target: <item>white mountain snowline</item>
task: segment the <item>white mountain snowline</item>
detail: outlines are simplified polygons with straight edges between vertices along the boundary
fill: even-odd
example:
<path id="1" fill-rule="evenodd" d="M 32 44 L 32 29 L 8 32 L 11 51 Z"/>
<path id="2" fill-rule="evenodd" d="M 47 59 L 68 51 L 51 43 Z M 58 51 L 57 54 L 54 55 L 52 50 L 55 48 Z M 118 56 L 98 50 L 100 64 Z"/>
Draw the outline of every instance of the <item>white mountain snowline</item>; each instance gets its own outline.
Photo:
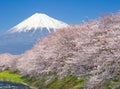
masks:
<path id="1" fill-rule="evenodd" d="M 10 33 L 21 32 L 26 32 L 32 30 L 30 29 L 34 29 L 36 32 L 37 29 L 42 30 L 44 28 L 46 28 L 50 33 L 50 29 L 54 29 L 53 30 L 61 28 L 66 27 L 69 25 L 61 21 L 59 21 L 46 15 L 47 14 L 35 13 L 35 14 L 31 16 L 25 20 L 20 23 L 9 30 Z"/>

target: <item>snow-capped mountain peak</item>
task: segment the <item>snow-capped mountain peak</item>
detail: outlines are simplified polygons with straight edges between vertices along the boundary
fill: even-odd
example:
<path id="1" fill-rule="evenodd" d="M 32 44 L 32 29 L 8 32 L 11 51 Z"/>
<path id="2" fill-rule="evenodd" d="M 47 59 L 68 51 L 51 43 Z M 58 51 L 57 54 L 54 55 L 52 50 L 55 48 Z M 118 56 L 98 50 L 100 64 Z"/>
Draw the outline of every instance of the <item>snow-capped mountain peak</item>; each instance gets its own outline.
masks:
<path id="1" fill-rule="evenodd" d="M 35 14 L 31 16 L 25 20 L 23 21 L 19 24 L 15 26 L 9 30 L 10 33 L 19 32 L 26 32 L 32 30 L 30 29 L 34 30 L 38 30 L 36 29 L 43 30 L 41 29 L 46 28 L 50 33 L 50 29 L 54 29 L 53 30 L 61 28 L 66 27 L 69 25 L 61 21 L 59 21 L 46 15 L 47 14 L 35 13 Z"/>

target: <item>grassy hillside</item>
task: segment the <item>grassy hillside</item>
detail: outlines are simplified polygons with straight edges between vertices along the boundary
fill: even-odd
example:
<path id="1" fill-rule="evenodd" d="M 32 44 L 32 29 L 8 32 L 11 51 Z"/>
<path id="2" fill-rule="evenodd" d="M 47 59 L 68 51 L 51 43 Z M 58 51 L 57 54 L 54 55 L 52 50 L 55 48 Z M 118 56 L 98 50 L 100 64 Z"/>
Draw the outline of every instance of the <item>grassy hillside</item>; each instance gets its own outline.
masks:
<path id="1" fill-rule="evenodd" d="M 36 79 L 36 78 L 23 77 L 17 73 L 16 72 L 12 72 L 8 70 L 5 71 L 1 72 L 0 73 L 0 80 L 4 81 L 8 81 L 13 82 L 26 84 L 31 86 L 38 87 L 38 89 L 84 89 L 84 85 L 88 82 L 89 77 L 78 77 L 74 76 L 71 74 L 68 75 L 62 79 L 60 79 L 56 76 L 54 74 L 54 78 L 48 83 L 46 83 L 47 79 L 48 76 L 52 76 L 51 75 L 47 75 L 43 77 L 40 77 Z M 120 80 L 120 76 L 118 76 L 113 79 L 102 84 L 102 87 L 100 86 L 101 87 L 97 86 L 100 87 L 95 89 L 119 89 Z"/>
<path id="2" fill-rule="evenodd" d="M 80 89 L 85 83 L 87 79 L 85 78 L 79 78 L 74 76 L 70 74 L 63 78 L 64 79 L 59 79 L 57 76 L 55 77 L 54 78 L 52 81 L 47 84 L 45 83 L 48 76 L 44 77 L 40 77 L 43 79 L 38 78 L 40 79 L 31 78 L 27 77 L 23 77 L 20 75 L 14 72 L 12 72 L 8 70 L 1 72 L 0 73 L 0 80 L 4 81 L 8 81 L 12 82 L 21 83 L 27 84 L 35 87 L 39 87 L 41 89 Z"/>
<path id="3" fill-rule="evenodd" d="M 86 82 L 86 78 L 78 78 L 72 75 L 67 75 L 66 77 L 61 80 L 57 78 L 56 78 L 49 83 L 46 87 L 46 89 L 79 89 L 83 87 Z"/>
<path id="4" fill-rule="evenodd" d="M 14 72 L 10 72 L 9 70 L 5 70 L 7 71 L 0 72 L 0 80 L 4 81 L 8 81 L 21 83 L 25 83 L 26 81 L 27 80 L 20 75 Z"/>

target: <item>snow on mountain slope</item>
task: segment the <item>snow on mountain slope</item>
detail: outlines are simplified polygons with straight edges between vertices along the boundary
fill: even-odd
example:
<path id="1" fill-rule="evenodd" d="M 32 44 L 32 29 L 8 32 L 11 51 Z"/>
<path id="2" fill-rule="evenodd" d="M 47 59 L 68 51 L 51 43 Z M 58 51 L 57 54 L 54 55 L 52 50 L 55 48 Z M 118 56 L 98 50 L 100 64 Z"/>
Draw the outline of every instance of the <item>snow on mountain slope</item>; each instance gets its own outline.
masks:
<path id="1" fill-rule="evenodd" d="M 65 23 L 57 20 L 48 16 L 44 14 L 41 14 L 37 13 L 33 15 L 22 22 L 15 26 L 9 30 L 4 34 L 2 35 L 0 35 L 0 53 L 7 53 L 16 54 L 20 54 L 26 51 L 27 50 L 32 48 L 35 43 L 36 45 L 37 40 L 44 37 L 48 36 L 49 34 L 53 32 L 57 29 L 66 27 L 69 25 Z"/>
<path id="2" fill-rule="evenodd" d="M 69 25 L 61 21 L 59 21 L 46 15 L 47 14 L 35 13 L 35 14 L 25 20 L 19 24 L 15 26 L 9 30 L 10 33 L 19 32 L 26 32 L 31 30 L 31 29 L 36 31 L 37 29 L 41 30 L 45 28 L 50 32 L 50 29 L 54 29 L 53 30 L 61 28 L 66 27 Z"/>

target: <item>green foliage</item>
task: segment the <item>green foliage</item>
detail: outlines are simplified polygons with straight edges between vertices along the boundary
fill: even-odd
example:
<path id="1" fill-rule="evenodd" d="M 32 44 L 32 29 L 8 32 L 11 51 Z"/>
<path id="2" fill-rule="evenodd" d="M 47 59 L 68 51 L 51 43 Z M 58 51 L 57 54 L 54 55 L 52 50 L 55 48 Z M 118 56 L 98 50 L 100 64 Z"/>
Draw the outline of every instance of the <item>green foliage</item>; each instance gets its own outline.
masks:
<path id="1" fill-rule="evenodd" d="M 119 89 L 120 87 L 120 76 L 118 76 L 108 81 L 104 81 L 102 85 L 101 85 L 99 89 Z"/>
<path id="2" fill-rule="evenodd" d="M 87 79 L 82 77 L 76 77 L 71 74 L 68 75 L 62 79 L 59 79 L 57 75 L 55 74 L 49 73 L 51 74 L 46 75 L 42 75 L 36 78 L 31 78 L 27 76 L 23 77 L 15 72 L 12 72 L 8 70 L 1 72 L 0 73 L 0 80 L 7 81 L 15 82 L 20 83 L 25 83 L 31 86 L 38 87 L 40 89 L 79 89 L 85 84 Z M 48 83 L 45 82 L 52 76 L 54 78 Z"/>
<path id="3" fill-rule="evenodd" d="M 115 77 L 112 81 L 110 81 L 107 83 L 106 84 L 107 89 L 116 89 L 119 85 L 120 87 L 120 76 Z"/>
<path id="4" fill-rule="evenodd" d="M 57 77 L 46 86 L 46 89 L 80 89 L 85 83 L 86 82 L 86 78 L 78 78 L 70 74 L 69 76 L 68 74 L 65 78 L 61 79 L 58 79 Z"/>
<path id="5" fill-rule="evenodd" d="M 17 82 L 21 83 L 25 83 L 26 81 L 27 80 L 20 75 L 16 73 L 12 72 L 8 70 L 5 71 L 1 72 L 0 73 L 0 80 L 5 81 Z"/>
<path id="6" fill-rule="evenodd" d="M 63 78 L 64 79 L 59 79 L 59 77 L 54 73 L 49 73 L 49 74 L 38 76 L 40 77 L 34 78 L 27 77 L 29 78 L 27 78 L 28 82 L 27 83 L 32 86 L 37 87 L 40 89 L 79 89 L 84 86 L 84 85 L 87 81 L 87 78 L 81 77 L 75 77 L 74 75 L 70 74 Z M 51 81 L 47 82 L 45 82 L 51 78 L 52 77 Z"/>

